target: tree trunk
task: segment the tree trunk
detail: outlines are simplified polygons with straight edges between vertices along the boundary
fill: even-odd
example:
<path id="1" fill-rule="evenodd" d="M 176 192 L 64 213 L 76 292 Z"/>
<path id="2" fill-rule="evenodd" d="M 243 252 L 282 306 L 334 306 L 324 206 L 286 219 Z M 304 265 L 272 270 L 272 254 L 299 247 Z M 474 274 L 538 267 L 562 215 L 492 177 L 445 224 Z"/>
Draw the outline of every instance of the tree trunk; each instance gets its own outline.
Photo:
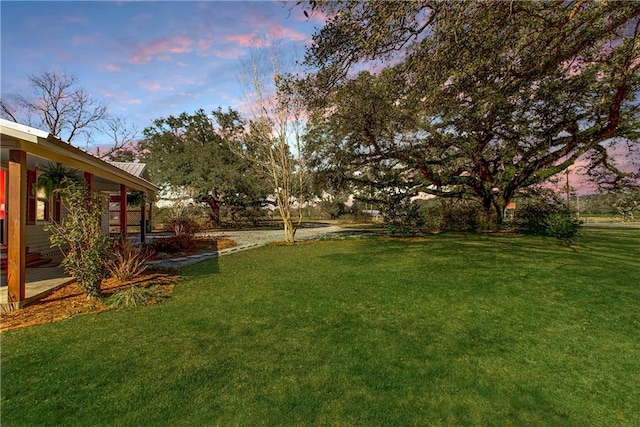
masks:
<path id="1" fill-rule="evenodd" d="M 482 203 L 483 209 L 489 220 L 496 228 L 500 228 L 503 224 L 504 218 L 504 210 L 507 203 L 500 200 L 496 201 L 494 197 L 487 196 L 482 198 Z"/>
<path id="2" fill-rule="evenodd" d="M 219 202 L 213 198 L 209 197 L 206 201 L 207 205 L 209 206 L 211 211 L 210 216 L 212 222 L 214 226 L 220 226 L 221 224 L 220 211 L 220 202 Z"/>
<path id="3" fill-rule="evenodd" d="M 296 230 L 290 218 L 289 218 L 285 220 L 283 218 L 283 222 L 285 237 L 285 241 L 288 243 L 293 243 L 295 240 L 295 236 Z"/>

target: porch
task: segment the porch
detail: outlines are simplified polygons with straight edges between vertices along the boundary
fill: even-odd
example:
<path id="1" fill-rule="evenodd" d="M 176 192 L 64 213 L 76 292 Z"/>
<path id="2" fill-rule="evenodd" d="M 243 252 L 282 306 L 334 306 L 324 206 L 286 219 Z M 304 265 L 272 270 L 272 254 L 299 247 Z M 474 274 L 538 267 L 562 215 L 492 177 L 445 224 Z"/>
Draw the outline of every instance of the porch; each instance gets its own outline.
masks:
<path id="1" fill-rule="evenodd" d="M 26 268 L 25 273 L 25 278 L 26 296 L 22 303 L 24 305 L 40 298 L 52 291 L 75 280 L 67 275 L 59 265 L 62 259 L 61 255 L 52 256 L 50 262 L 45 266 Z M 1 273 L 0 284 L 0 312 L 3 312 L 18 308 L 15 303 L 13 305 L 9 302 L 7 280 L 7 272 L 3 270 Z"/>
<path id="2" fill-rule="evenodd" d="M 116 217 L 121 238 L 128 238 L 128 212 L 129 196 L 136 193 L 139 210 L 138 219 L 141 239 L 145 239 L 151 208 L 158 188 L 149 181 L 144 164 L 109 163 L 44 131 L 0 119 L 0 243 L 7 246 L 6 268 L 2 280 L 8 284 L 0 292 L 0 305 L 4 302 L 5 294 L 8 301 L 19 307 L 31 301 L 34 297 L 66 280 L 63 272 L 56 268 L 26 268 L 29 261 L 29 249 L 35 253 L 50 250 L 48 223 L 62 221 L 67 213 L 57 197 L 41 193 L 38 182 L 39 178 L 59 166 L 79 180 L 84 182 L 89 191 L 113 197 L 113 203 L 104 203 L 100 208 L 103 234 L 109 234 L 111 206 L 117 207 Z"/>

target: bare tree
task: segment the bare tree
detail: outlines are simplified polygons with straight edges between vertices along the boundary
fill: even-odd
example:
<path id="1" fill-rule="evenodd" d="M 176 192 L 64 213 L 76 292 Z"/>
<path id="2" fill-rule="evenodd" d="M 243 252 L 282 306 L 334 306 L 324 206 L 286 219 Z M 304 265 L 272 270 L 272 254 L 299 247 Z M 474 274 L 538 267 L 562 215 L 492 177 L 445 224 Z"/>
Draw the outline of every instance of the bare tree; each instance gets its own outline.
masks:
<path id="1" fill-rule="evenodd" d="M 91 133 L 107 116 L 107 106 L 94 98 L 82 88 L 77 87 L 77 80 L 75 76 L 56 71 L 43 71 L 42 73 L 28 75 L 30 96 L 18 94 L 3 97 L 0 103 L 0 115 L 7 119 L 47 130 L 53 134 L 68 142 L 83 134 L 88 140 Z"/>
<path id="2" fill-rule="evenodd" d="M 110 139 L 111 146 L 102 152 L 98 146 L 96 156 L 102 159 L 124 158 L 135 157 L 135 147 L 139 133 L 139 129 L 135 124 L 130 122 L 123 116 L 117 116 L 107 115 L 104 119 L 100 129 L 104 135 Z"/>
<path id="3" fill-rule="evenodd" d="M 302 154 L 303 105 L 290 73 L 285 69 L 283 57 L 279 42 L 275 39 L 270 41 L 268 47 L 254 48 L 248 61 L 243 63 L 244 81 L 252 116 L 249 126 L 249 132 L 238 150 L 242 156 L 251 160 L 262 176 L 273 184 L 273 193 L 283 224 L 285 241 L 294 242 L 296 232 L 302 220 L 302 205 L 304 201 L 304 164 Z M 298 210 L 294 216 L 294 207 L 297 203 Z"/>

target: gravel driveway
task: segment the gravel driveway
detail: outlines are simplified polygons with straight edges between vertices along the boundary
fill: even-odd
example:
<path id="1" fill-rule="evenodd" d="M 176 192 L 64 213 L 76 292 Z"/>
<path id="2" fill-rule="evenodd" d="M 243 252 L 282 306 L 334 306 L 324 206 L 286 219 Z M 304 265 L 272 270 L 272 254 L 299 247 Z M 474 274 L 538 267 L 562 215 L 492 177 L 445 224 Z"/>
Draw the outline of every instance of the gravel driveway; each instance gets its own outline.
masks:
<path id="1" fill-rule="evenodd" d="M 236 242 L 237 246 L 218 251 L 162 260 L 149 261 L 148 264 L 156 266 L 178 268 L 203 261 L 220 256 L 227 255 L 237 252 L 265 245 L 272 242 L 285 240 L 283 230 L 226 231 L 198 233 L 199 236 L 205 236 L 221 238 L 223 237 L 232 239 Z M 344 231 L 342 227 L 320 224 L 310 224 L 307 226 L 299 229 L 296 233 L 296 241 L 311 240 L 332 234 L 337 235 Z"/>
<path id="2" fill-rule="evenodd" d="M 284 241 L 284 231 L 280 229 L 278 230 L 263 230 L 241 231 L 232 231 L 228 230 L 217 232 L 208 232 L 200 235 L 216 237 L 224 237 L 232 239 L 237 242 L 237 247 L 258 246 L 264 245 L 271 242 Z M 317 239 L 321 237 L 343 231 L 344 229 L 338 226 L 334 226 L 321 224 L 313 224 L 303 228 L 299 228 L 296 233 L 296 241 Z"/>

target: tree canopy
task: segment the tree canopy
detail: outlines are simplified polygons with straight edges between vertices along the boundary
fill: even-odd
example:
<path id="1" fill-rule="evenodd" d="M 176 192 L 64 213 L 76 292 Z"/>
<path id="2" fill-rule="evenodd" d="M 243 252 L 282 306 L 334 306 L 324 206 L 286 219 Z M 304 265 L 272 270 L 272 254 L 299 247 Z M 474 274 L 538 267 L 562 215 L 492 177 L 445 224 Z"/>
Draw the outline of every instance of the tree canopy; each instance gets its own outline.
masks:
<path id="1" fill-rule="evenodd" d="M 142 160 L 147 163 L 153 180 L 173 190 L 185 190 L 198 201 L 207 203 L 211 210 L 211 217 L 214 223 L 220 223 L 220 208 L 224 205 L 237 207 L 259 204 L 265 199 L 267 193 L 263 184 L 257 177 L 250 163 L 232 151 L 228 141 L 224 138 L 220 122 L 226 128 L 231 124 L 240 120 L 238 113 L 232 110 L 226 112 L 218 111 L 208 116 L 203 109 L 191 114 L 183 113 L 178 116 L 171 116 L 154 120 L 153 125 L 144 129 L 144 138 L 139 145 L 142 155 Z"/>
<path id="2" fill-rule="evenodd" d="M 319 70 L 308 83 L 310 122 L 309 153 L 318 168 L 331 170 L 358 185 L 396 188 L 402 184 L 411 189 L 442 196 L 476 198 L 499 223 L 505 206 L 518 193 L 566 169 L 582 156 L 589 156 L 593 170 L 604 167 L 615 184 L 627 176 L 610 162 L 606 147 L 622 140 L 638 143 L 640 120 L 637 97 L 640 86 L 639 2 L 505 2 L 499 1 L 465 2 L 432 1 L 392 2 L 318 1 L 312 6 L 334 16 L 314 37 L 314 43 L 307 51 L 306 62 Z M 356 73 L 367 62 L 380 71 Z"/>

